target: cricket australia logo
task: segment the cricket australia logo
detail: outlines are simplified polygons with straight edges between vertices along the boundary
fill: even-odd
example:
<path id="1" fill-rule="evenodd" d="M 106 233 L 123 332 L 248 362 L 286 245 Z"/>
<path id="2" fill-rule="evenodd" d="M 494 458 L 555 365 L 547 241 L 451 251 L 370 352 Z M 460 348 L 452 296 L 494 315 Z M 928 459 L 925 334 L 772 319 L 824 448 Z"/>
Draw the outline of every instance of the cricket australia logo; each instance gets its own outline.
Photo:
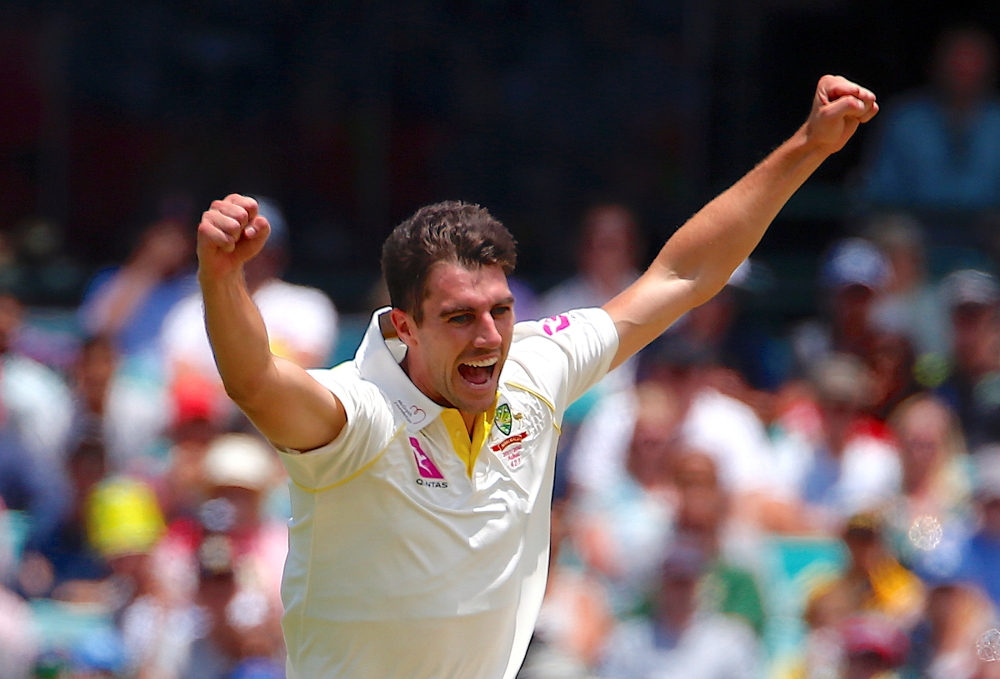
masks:
<path id="1" fill-rule="evenodd" d="M 428 455 L 423 451 L 419 440 L 415 437 L 409 437 L 412 451 L 420 477 L 416 481 L 417 485 L 432 487 L 445 488 L 449 487 L 443 475 Z"/>
<path id="2" fill-rule="evenodd" d="M 510 435 L 512 424 L 512 415 L 508 403 L 502 403 L 497 407 L 495 415 L 495 423 L 498 429 L 505 435 Z"/>

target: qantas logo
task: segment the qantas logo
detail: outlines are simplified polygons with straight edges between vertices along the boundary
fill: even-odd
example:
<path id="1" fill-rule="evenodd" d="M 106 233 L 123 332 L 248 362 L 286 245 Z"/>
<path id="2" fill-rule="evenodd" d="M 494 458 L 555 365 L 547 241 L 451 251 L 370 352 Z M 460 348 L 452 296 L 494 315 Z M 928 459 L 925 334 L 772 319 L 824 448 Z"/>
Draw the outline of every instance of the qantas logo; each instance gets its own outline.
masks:
<path id="1" fill-rule="evenodd" d="M 409 437 L 409 441 L 411 445 L 417 468 L 422 479 L 435 479 L 440 480 L 445 478 L 430 458 L 422 449 L 419 440 L 414 437 Z"/>

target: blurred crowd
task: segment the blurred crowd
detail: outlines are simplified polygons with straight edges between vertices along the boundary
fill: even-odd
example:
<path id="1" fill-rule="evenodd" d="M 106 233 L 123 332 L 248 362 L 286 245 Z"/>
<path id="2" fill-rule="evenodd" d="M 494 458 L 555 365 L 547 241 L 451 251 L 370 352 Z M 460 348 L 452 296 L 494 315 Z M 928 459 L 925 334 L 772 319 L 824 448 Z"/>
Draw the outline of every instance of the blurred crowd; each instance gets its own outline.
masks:
<path id="1" fill-rule="evenodd" d="M 613 372 L 566 412 L 554 493 L 550 578 L 537 629 L 520 676 L 524 679 L 870 679 L 990 679 L 1000 672 L 1000 471 L 1000 128 L 1000 105 L 992 93 L 997 47 L 984 32 L 963 28 L 942 40 L 931 85 L 886 109 L 856 184 L 865 211 L 825 253 L 816 271 L 818 314 L 775 329 L 755 319 L 753 299 L 776 294 L 778 273 L 755 261 L 744 262 L 718 297 L 686 314 L 648 349 Z M 214 366 L 194 275 L 192 224 L 168 215 L 146 228 L 126 262 L 93 276 L 74 319 L 78 342 L 60 350 L 27 323 L 17 294 L 0 293 L 0 679 L 35 677 L 175 679 L 283 678 L 279 588 L 290 514 L 286 477 L 273 450 L 228 400 Z M 284 281 L 289 230 L 278 204 L 263 197 L 260 208 L 273 227 L 267 246 L 247 267 L 247 284 L 266 322 L 272 351 L 308 368 L 329 366 L 342 320 L 325 293 Z M 581 224 L 576 275 L 540 295 L 513 279 L 520 320 L 605 303 L 638 277 L 643 246 L 634 218 L 624 205 L 602 204 L 587 212 Z"/>
<path id="2" fill-rule="evenodd" d="M 257 678 L 284 677 L 280 589 L 290 511 L 286 479 L 275 452 L 232 405 L 221 384 L 204 328 L 202 305 L 194 274 L 194 228 L 188 223 L 167 217 L 146 228 L 125 264 L 95 274 L 74 319 L 80 341 L 73 352 L 54 351 L 45 334 L 25 326 L 23 306 L 15 294 L 0 294 L 0 660 L 0 678 L 30 677 Z M 338 315 L 325 293 L 280 279 L 287 260 L 287 228 L 279 206 L 263 198 L 260 206 L 274 230 L 266 248 L 246 269 L 247 284 L 268 325 L 272 351 L 309 368 L 325 365 L 337 339 Z"/>
<path id="3" fill-rule="evenodd" d="M 1000 224 L 1000 106 L 993 90 L 997 59 L 996 42 L 982 31 L 967 27 L 943 35 L 929 86 L 887 103 L 852 185 L 860 210 L 815 266 L 816 315 L 769 327 L 752 312 L 759 298 L 783 294 L 773 282 L 783 273 L 751 260 L 740 266 L 721 295 L 694 310 L 567 412 L 557 467 L 550 580 L 536 634 L 521 675 L 525 679 L 753 679 L 974 679 L 1000 676 L 997 618 L 1000 604 L 1000 284 L 996 278 Z M 535 305 L 541 315 L 603 303 L 637 276 L 635 224 L 620 206 L 601 206 L 584 218 L 578 276 L 540 297 Z"/>

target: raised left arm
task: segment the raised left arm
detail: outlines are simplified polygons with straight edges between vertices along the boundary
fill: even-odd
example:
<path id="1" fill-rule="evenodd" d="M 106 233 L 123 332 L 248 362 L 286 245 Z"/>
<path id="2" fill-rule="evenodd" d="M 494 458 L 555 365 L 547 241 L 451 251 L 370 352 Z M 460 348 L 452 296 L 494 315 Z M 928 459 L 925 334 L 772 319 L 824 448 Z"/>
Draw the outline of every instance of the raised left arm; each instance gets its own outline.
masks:
<path id="1" fill-rule="evenodd" d="M 669 239 L 645 273 L 632 285 L 604 306 L 614 321 L 619 335 L 619 347 L 611 367 L 616 367 L 666 330 L 680 315 L 710 299 L 724 287 L 735 268 L 752 252 L 777 214 L 792 195 L 829 155 L 841 149 L 855 132 L 859 124 L 870 120 L 879 110 L 873 93 L 839 76 L 825 76 L 819 81 L 808 120 L 795 134 L 734 185 L 710 202 L 690 219 Z"/>

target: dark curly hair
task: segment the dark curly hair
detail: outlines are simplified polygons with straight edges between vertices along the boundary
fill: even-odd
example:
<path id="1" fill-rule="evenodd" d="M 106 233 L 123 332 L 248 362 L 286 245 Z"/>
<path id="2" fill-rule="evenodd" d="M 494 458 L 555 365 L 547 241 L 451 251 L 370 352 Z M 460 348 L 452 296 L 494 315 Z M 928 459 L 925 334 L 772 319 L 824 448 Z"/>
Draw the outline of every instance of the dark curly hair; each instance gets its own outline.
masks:
<path id="1" fill-rule="evenodd" d="M 418 324 L 422 321 L 422 303 L 427 295 L 426 284 L 431 268 L 439 262 L 453 262 L 469 268 L 491 265 L 500 265 L 507 276 L 513 272 L 516 261 L 516 243 L 509 231 L 483 207 L 459 201 L 446 201 L 421 208 L 411 217 L 397 226 L 384 243 L 382 251 L 382 267 L 392 306 L 411 314 Z"/>

